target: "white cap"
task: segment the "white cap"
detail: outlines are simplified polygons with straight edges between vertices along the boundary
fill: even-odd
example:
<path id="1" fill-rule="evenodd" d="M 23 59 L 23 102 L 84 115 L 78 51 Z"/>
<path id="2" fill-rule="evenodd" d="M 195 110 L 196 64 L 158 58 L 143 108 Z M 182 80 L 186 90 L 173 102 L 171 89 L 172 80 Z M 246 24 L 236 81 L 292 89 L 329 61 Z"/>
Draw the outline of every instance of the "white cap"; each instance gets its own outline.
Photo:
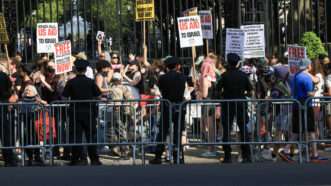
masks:
<path id="1" fill-rule="evenodd" d="M 122 77 L 120 73 L 116 72 L 115 72 L 112 77 L 113 80 L 122 80 Z"/>

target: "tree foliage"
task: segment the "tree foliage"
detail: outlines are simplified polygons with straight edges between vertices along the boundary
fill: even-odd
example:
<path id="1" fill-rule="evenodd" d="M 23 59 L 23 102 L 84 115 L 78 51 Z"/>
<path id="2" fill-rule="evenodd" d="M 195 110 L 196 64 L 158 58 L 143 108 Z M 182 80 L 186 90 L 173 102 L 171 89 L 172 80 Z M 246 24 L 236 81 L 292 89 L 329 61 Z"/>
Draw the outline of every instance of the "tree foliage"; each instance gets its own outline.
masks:
<path id="1" fill-rule="evenodd" d="M 317 33 L 311 32 L 305 32 L 303 36 L 300 41 L 300 45 L 305 46 L 307 50 L 307 54 L 310 59 L 316 59 L 320 56 L 318 55 L 325 54 L 325 55 L 327 54 L 326 50 L 323 45 L 321 39 L 315 34 Z"/>

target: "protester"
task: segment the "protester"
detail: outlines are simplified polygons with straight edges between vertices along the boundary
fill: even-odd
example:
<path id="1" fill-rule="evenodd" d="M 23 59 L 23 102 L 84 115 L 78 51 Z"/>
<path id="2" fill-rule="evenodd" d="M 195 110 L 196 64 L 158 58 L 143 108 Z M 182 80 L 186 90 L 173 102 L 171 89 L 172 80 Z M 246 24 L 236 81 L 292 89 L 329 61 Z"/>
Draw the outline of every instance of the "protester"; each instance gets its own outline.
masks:
<path id="1" fill-rule="evenodd" d="M 22 109 L 21 107 L 20 112 L 23 122 L 23 130 L 25 131 L 23 143 L 25 145 L 39 145 L 39 137 L 37 133 L 38 129 L 36 127 L 35 122 L 38 118 L 38 110 L 39 104 L 47 105 L 46 101 L 42 100 L 38 94 L 36 87 L 33 85 L 27 85 L 24 89 L 21 101 L 20 102 L 22 105 Z M 32 166 L 34 162 L 38 165 L 43 165 L 43 162 L 40 155 L 40 151 L 39 147 L 34 149 L 30 148 L 25 150 L 27 151 L 26 152 L 28 157 L 28 166 Z"/>
<path id="2" fill-rule="evenodd" d="M 129 120 L 130 109 L 132 105 L 132 104 L 125 105 L 121 105 L 121 104 L 122 103 L 117 101 L 122 101 L 129 100 L 133 98 L 129 90 L 126 86 L 122 85 L 122 78 L 120 73 L 116 71 L 113 75 L 112 80 L 111 91 L 110 93 L 112 98 L 115 102 L 114 104 L 116 105 L 113 109 L 110 126 L 108 128 L 109 132 L 108 140 L 109 138 L 111 142 L 119 142 L 128 141 L 128 136 L 129 124 L 131 123 Z M 129 151 L 129 150 L 128 146 L 116 146 L 112 148 L 112 150 L 113 154 L 122 157 L 128 157 Z"/>
<path id="3" fill-rule="evenodd" d="M 107 99 L 111 98 L 110 95 L 110 91 L 111 91 L 110 87 L 110 83 L 112 76 L 111 66 L 107 61 L 103 60 L 104 61 L 100 61 L 96 64 L 96 68 L 97 72 L 95 80 L 97 85 L 101 92 L 103 98 Z"/>
<path id="4" fill-rule="evenodd" d="M 314 96 L 315 94 L 312 77 L 309 74 L 309 69 L 311 69 L 311 64 L 312 62 L 308 59 L 302 59 L 300 62 L 300 71 L 296 73 L 291 83 L 291 90 L 293 98 L 297 100 L 303 105 L 309 98 Z M 306 130 L 308 131 L 311 140 L 316 140 L 315 126 L 314 117 L 314 113 L 311 101 L 307 109 L 307 129 L 304 124 L 302 119 L 300 123 L 300 116 L 305 119 L 305 112 L 299 109 L 299 106 L 296 104 L 293 105 L 293 122 L 292 120 L 293 126 L 293 133 L 291 136 L 290 141 L 296 141 L 300 134 Z M 327 160 L 327 159 L 320 157 L 318 153 L 316 143 L 312 143 L 311 162 L 319 162 Z M 294 162 L 290 155 L 290 145 L 288 145 L 279 153 L 281 158 L 288 162 Z"/>
<path id="5" fill-rule="evenodd" d="M 216 80 L 216 64 L 218 60 L 217 56 L 215 54 L 209 53 L 211 54 L 208 54 L 203 63 L 201 69 L 201 73 L 199 81 L 200 89 L 200 95 L 202 100 L 206 100 L 215 99 L 214 94 L 215 96 Z M 204 130 L 204 134 L 207 136 L 208 141 L 211 142 L 216 141 L 215 131 L 216 129 L 216 125 L 213 121 L 213 117 L 215 114 L 215 108 L 212 106 L 210 106 L 206 105 L 208 106 L 203 106 L 202 111 L 202 126 L 205 131 Z M 203 157 L 213 157 L 217 155 L 214 147 L 212 145 L 210 148 L 209 146 L 209 151 L 202 154 Z"/>
<path id="6" fill-rule="evenodd" d="M 123 65 L 120 60 L 120 58 L 118 52 L 114 51 L 116 52 L 113 52 L 111 59 L 111 67 L 115 73 L 116 72 L 122 73 L 124 69 Z"/>
<path id="7" fill-rule="evenodd" d="M 131 61 L 127 67 L 126 65 L 126 67 L 122 75 L 123 75 L 124 80 L 126 81 L 137 90 L 138 90 L 140 94 L 143 92 L 142 75 L 140 71 L 140 67 L 138 62 L 136 61 Z"/>

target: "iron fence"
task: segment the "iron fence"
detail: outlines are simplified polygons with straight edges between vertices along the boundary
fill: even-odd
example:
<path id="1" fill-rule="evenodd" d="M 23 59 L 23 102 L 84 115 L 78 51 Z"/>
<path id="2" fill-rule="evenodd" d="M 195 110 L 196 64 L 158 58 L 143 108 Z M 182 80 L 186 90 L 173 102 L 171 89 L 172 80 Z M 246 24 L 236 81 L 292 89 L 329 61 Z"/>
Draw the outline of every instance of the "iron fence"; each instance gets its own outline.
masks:
<path id="1" fill-rule="evenodd" d="M 298 43 L 303 33 L 307 31 L 315 31 L 328 48 L 330 40 L 330 12 L 326 10 L 331 7 L 331 2 L 324 0 L 210 0 L 155 0 L 156 20 L 147 24 L 148 58 L 155 58 L 162 57 L 170 54 L 182 57 L 190 57 L 190 49 L 180 49 L 178 40 L 176 18 L 182 15 L 183 11 L 196 6 L 201 10 L 212 9 L 214 28 L 214 39 L 209 41 L 209 49 L 219 54 L 224 54 L 226 28 L 235 28 L 241 25 L 260 23 L 265 24 L 266 42 L 267 55 L 277 54 L 281 56 L 286 49 L 288 44 Z M 68 39 L 72 41 L 74 51 L 86 51 L 88 55 L 92 59 L 96 57 L 96 41 L 95 36 L 98 30 L 104 30 L 108 36 L 113 36 L 113 50 L 118 50 L 124 57 L 130 52 L 142 54 L 142 23 L 136 23 L 134 19 L 135 0 L 16 0 L 1 0 L 1 9 L 6 18 L 8 31 L 11 39 L 10 46 L 11 56 L 16 52 L 22 53 L 26 62 L 36 60 L 36 22 L 59 22 L 60 40 Z M 204 47 L 198 47 L 198 54 L 203 54 L 205 51 Z M 106 41 L 103 47 L 108 48 Z"/>

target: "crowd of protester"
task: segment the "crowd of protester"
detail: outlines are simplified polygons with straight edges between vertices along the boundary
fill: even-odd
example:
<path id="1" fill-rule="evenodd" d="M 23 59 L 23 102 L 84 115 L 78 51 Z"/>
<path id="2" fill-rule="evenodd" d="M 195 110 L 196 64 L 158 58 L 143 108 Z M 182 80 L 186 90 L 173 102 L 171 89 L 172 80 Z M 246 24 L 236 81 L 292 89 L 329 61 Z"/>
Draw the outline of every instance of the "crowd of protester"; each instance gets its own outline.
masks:
<path id="1" fill-rule="evenodd" d="M 195 72 L 188 66 L 181 65 L 177 67 L 163 63 L 170 57 L 149 61 L 143 57 L 131 54 L 127 57 L 121 57 L 117 51 L 108 52 L 102 51 L 99 45 L 98 59 L 94 66 L 89 63 L 84 52 L 73 54 L 71 58 L 74 71 L 59 75 L 55 75 L 55 64 L 53 59 L 47 55 L 42 56 L 32 64 L 23 63 L 20 55 L 11 58 L 8 66 L 6 61 L 2 62 L 0 68 L 1 74 L 0 101 L 14 103 L 32 103 L 46 105 L 61 100 L 66 100 L 71 97 L 68 82 L 83 74 L 93 82 L 97 88 L 94 99 L 112 100 L 158 99 L 163 98 L 166 90 L 160 90 L 159 84 L 160 78 L 173 69 L 177 72 L 182 72 L 184 67 L 189 69 L 190 73 L 186 74 L 187 78 L 183 99 L 190 100 L 232 99 L 245 99 L 249 98 L 264 99 L 283 99 L 294 98 L 303 103 L 310 97 L 316 97 L 331 96 L 331 64 L 327 56 L 322 56 L 318 59 L 306 59 L 301 61 L 299 73 L 293 74 L 289 72 L 286 56 L 261 59 L 251 59 L 243 61 L 236 54 L 228 54 L 227 61 L 212 53 L 197 59 Z M 223 137 L 228 136 L 229 126 L 231 129 L 234 112 L 248 112 L 239 105 L 212 110 L 206 108 L 202 108 L 203 126 L 211 131 L 218 130 L 212 126 L 213 112 L 223 123 Z M 312 139 L 317 139 L 320 134 L 316 122 L 322 115 L 319 101 L 314 101 L 308 111 L 308 131 Z M 289 162 L 293 161 L 290 155 L 290 146 L 288 145 L 273 154 Z M 27 149 L 27 155 L 31 165 L 31 161 L 42 162 L 39 150 Z M 237 124 L 242 135 L 242 140 L 249 141 L 245 139 L 246 127 L 244 122 L 250 119 L 237 116 Z M 7 166 L 15 165 L 12 150 L 2 150 Z M 242 145 L 243 161 L 251 163 L 250 151 L 248 145 Z M 329 133 L 331 137 L 331 108 L 327 107 L 325 116 Z M 224 145 L 225 155 L 223 162 L 227 163 L 231 162 L 231 149 L 229 145 Z M 314 144 L 311 156 L 312 160 L 320 161 L 325 159 L 319 156 L 316 144 Z M 3 125 L 10 120 L 3 120 L 7 108 L 1 107 L 2 119 L 0 129 L 10 131 Z M 289 135 L 292 141 L 299 137 L 298 124 L 293 124 L 293 135 Z M 100 164 L 95 149 L 89 149 L 89 155 L 93 153 L 94 165 Z M 215 147 L 211 146 L 205 156 L 214 156 Z M 27 127 L 27 134 L 34 135 L 35 128 Z M 3 145 L 14 145 L 4 140 L 6 136 L 1 136 Z M 33 140 L 25 140 L 26 144 L 33 145 Z M 209 134 L 208 139 L 212 140 L 218 137 Z M 293 120 L 298 123 L 298 116 L 293 116 Z M 151 163 L 159 163 L 161 153 L 156 161 Z M 226 138 L 222 139 L 225 143 L 230 140 Z M 31 118 L 30 114 L 26 114 L 25 118 Z M 81 149 L 74 153 L 83 153 Z M 109 132 L 110 138 L 115 134 Z M 301 110 L 293 113 L 301 114 Z M 85 65 L 80 69 L 83 61 Z M 279 126 L 280 130 L 286 126 Z M 126 134 L 119 134 L 125 138 Z M 113 112 L 121 112 L 121 109 Z M 282 125 L 287 122 L 279 122 Z M 87 91 L 82 88 L 82 92 Z M 170 91 L 178 91 L 174 89 Z"/>

